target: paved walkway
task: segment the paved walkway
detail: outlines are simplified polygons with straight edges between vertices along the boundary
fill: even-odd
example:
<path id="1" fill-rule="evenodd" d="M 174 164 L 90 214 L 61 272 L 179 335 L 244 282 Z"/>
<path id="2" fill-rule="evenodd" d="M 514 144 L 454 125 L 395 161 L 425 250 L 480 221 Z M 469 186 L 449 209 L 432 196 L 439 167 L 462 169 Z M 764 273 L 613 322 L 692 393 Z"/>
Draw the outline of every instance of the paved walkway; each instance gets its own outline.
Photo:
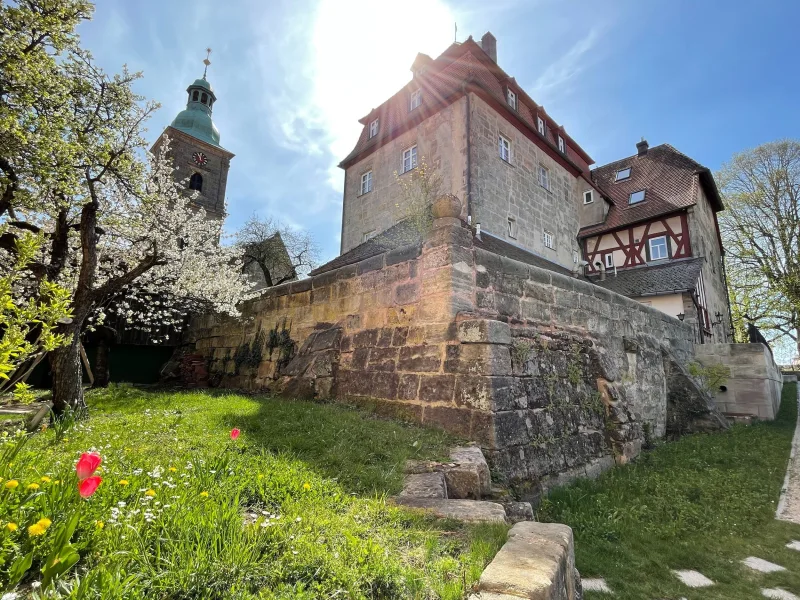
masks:
<path id="1" fill-rule="evenodd" d="M 800 415 L 797 420 L 788 467 L 776 513 L 776 518 L 782 520 L 800 524 L 800 452 L 798 452 L 798 446 L 800 446 Z M 798 386 L 798 405 L 800 408 L 800 386 Z"/>

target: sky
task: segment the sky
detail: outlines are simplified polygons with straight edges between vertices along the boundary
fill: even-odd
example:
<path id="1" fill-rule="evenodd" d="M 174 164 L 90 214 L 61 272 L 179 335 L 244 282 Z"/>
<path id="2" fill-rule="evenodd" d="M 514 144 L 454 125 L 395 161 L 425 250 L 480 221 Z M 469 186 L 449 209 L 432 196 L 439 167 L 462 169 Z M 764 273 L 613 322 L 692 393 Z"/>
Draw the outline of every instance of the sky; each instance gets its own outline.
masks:
<path id="1" fill-rule="evenodd" d="M 343 173 L 337 166 L 355 145 L 362 126 L 357 121 L 410 80 L 410 67 L 418 51 L 436 57 L 455 39 L 478 38 L 489 29 L 498 39 L 498 62 L 600 165 L 635 153 L 635 143 L 644 136 L 652 146 L 666 142 L 714 170 L 737 152 L 780 138 L 800 138 L 800 81 L 795 43 L 800 1 L 594 0 L 406 0 L 393 2 L 377 0 L 99 0 L 93 20 L 79 27 L 83 43 L 109 73 L 125 66 L 144 75 L 136 90 L 163 105 L 148 125 L 152 142 L 186 104 L 186 86 L 202 74 L 206 46 L 213 48 L 208 76 L 218 98 L 212 116 L 221 133 L 221 145 L 235 154 L 228 179 L 226 229 L 231 233 L 253 213 L 271 216 L 291 227 L 311 231 L 325 261 L 339 254 Z"/>

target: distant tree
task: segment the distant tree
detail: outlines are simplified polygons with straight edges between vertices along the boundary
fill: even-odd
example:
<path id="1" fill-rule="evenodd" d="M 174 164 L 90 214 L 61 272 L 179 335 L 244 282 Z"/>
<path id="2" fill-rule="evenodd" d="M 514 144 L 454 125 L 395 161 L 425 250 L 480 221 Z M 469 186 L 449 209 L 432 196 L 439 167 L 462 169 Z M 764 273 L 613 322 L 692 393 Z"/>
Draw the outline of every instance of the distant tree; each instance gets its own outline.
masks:
<path id="1" fill-rule="evenodd" d="M 800 143 L 792 140 L 780 140 L 735 155 L 716 175 L 727 209 L 721 213 L 720 225 L 727 255 L 729 272 L 745 282 L 744 287 L 738 288 L 735 283 L 731 287 L 733 303 L 741 307 L 756 305 L 765 313 L 758 322 L 760 328 L 770 328 L 791 336 L 796 343 L 800 344 L 797 315 L 800 311 Z"/>
<path id="2" fill-rule="evenodd" d="M 262 217 L 254 213 L 235 234 L 235 245 L 244 262 L 244 268 L 252 275 L 263 278 L 264 284 L 269 287 L 290 281 L 306 274 L 317 265 L 319 250 L 308 232 L 292 229 L 269 217 Z"/>

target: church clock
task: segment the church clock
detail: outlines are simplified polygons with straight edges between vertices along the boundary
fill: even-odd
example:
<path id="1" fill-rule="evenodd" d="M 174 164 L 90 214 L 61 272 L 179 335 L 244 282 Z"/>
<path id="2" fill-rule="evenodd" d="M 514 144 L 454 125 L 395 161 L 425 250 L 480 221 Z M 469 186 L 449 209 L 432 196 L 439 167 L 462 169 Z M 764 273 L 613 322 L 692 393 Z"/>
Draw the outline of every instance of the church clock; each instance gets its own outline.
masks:
<path id="1" fill-rule="evenodd" d="M 192 156 L 195 163 L 199 166 L 206 166 L 208 162 L 208 158 L 203 152 L 199 152 L 195 151 Z"/>

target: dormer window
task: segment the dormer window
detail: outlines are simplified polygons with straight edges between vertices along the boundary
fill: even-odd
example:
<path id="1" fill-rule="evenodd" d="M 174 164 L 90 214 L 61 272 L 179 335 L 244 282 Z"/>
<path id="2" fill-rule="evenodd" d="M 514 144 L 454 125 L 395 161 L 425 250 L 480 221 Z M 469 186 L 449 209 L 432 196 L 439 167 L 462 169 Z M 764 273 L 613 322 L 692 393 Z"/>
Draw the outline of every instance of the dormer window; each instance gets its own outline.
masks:
<path id="1" fill-rule="evenodd" d="M 545 135 L 546 130 L 544 121 L 541 117 L 537 117 L 537 128 L 539 132 L 541 135 Z"/>
<path id="2" fill-rule="evenodd" d="M 410 106 L 409 110 L 412 111 L 421 105 L 422 99 L 421 90 L 417 90 L 411 93 L 410 100 Z"/>
<path id="3" fill-rule="evenodd" d="M 631 168 L 625 168 L 617 171 L 616 174 L 615 181 L 617 182 L 629 179 L 631 174 Z"/>
<path id="4" fill-rule="evenodd" d="M 517 108 L 517 96 L 515 92 L 508 87 L 506 95 L 507 101 L 509 106 L 516 110 Z"/>
<path id="5" fill-rule="evenodd" d="M 645 200 L 645 191 L 641 190 L 631 193 L 629 197 L 629 204 L 631 205 L 639 203 Z"/>
<path id="6" fill-rule="evenodd" d="M 198 101 L 199 97 L 199 93 L 196 89 L 192 94 L 192 101 Z"/>
<path id="7" fill-rule="evenodd" d="M 566 147 L 564 139 L 559 135 L 558 138 L 558 148 L 561 153 L 566 153 Z"/>
<path id="8" fill-rule="evenodd" d="M 375 119 L 370 123 L 369 128 L 369 137 L 370 139 L 376 136 L 378 132 L 379 126 L 379 119 Z"/>

